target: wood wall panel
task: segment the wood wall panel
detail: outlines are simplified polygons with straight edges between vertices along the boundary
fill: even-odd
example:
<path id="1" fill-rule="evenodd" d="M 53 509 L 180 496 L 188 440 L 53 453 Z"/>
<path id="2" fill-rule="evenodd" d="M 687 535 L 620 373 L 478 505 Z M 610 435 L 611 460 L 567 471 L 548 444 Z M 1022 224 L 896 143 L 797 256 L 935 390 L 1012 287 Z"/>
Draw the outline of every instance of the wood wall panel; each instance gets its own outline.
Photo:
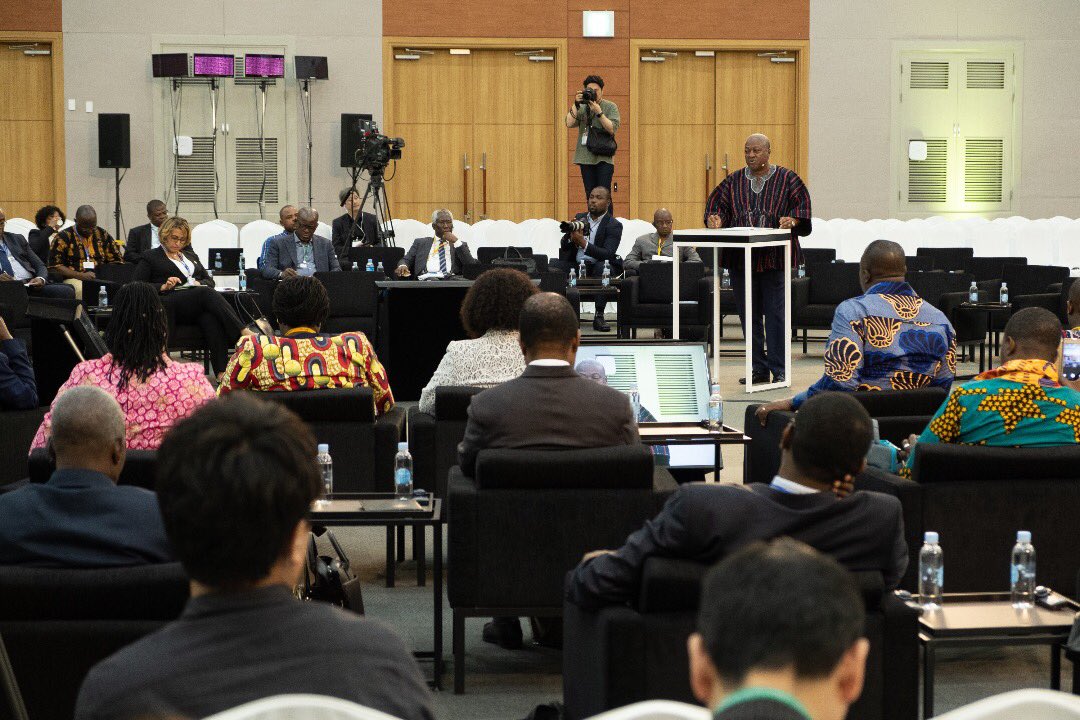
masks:
<path id="1" fill-rule="evenodd" d="M 565 12 L 544 2 L 525 3 L 484 0 L 411 0 L 407 2 L 390 2 L 383 5 L 383 36 L 438 37 L 564 37 L 566 29 Z"/>
<path id="2" fill-rule="evenodd" d="M 9 0 L 0 4 L 0 31 L 31 31 L 62 32 L 62 0 Z"/>
<path id="3" fill-rule="evenodd" d="M 683 38 L 710 39 L 809 39 L 809 0 L 671 0 L 630 0 L 631 37 L 677 39 Z"/>

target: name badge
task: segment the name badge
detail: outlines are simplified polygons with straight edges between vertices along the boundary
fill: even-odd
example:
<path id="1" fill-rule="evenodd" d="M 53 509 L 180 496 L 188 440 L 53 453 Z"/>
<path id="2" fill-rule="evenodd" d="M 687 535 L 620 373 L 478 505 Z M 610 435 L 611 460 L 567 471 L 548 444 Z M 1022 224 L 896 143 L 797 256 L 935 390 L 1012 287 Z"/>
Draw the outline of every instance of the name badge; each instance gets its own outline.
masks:
<path id="1" fill-rule="evenodd" d="M 587 146 L 588 133 L 586 130 L 586 132 L 582 134 L 581 141 L 581 145 L 583 146 Z"/>

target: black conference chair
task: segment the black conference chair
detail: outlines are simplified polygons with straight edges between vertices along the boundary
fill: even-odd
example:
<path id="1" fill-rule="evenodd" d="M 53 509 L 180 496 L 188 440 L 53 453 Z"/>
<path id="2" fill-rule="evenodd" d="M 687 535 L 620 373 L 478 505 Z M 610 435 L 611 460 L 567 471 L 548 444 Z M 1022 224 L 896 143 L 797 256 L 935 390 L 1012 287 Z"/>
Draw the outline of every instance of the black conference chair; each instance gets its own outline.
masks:
<path id="1" fill-rule="evenodd" d="M 0 466 L 0 488 L 28 476 L 28 456 L 31 444 L 48 408 L 42 407 L 23 411 L 10 410 L 0 411 L 0 456 L 6 459 Z"/>
<path id="2" fill-rule="evenodd" d="M 972 275 L 977 282 L 990 281 L 1001 281 L 1005 265 L 1028 265 L 1026 257 L 993 256 L 991 257 L 973 257 L 968 260 L 965 270 Z"/>
<path id="3" fill-rule="evenodd" d="M 862 294 L 859 278 L 859 263 L 817 263 L 806 266 L 806 277 L 794 279 L 791 284 L 792 306 L 792 331 L 797 334 L 801 329 L 803 353 L 807 352 L 808 330 L 830 330 L 837 306 L 844 301 Z"/>
<path id="4" fill-rule="evenodd" d="M 836 258 L 836 250 L 831 248 L 801 248 L 802 257 L 804 265 L 827 263 L 833 262 Z"/>
<path id="5" fill-rule="evenodd" d="M 363 332 L 374 345 L 376 341 L 377 288 L 375 282 L 387 279 L 385 274 L 364 271 L 355 273 L 349 272 L 319 272 L 314 275 L 326 288 L 330 303 L 330 313 L 321 330 L 328 333 Z"/>
<path id="6" fill-rule="evenodd" d="M 440 497 L 446 497 L 447 475 L 451 467 L 457 464 L 457 447 L 463 438 L 467 419 L 467 412 L 472 397 L 485 388 L 471 386 L 447 386 L 435 388 L 435 415 L 421 412 L 416 405 L 409 409 L 407 421 L 409 446 L 414 462 L 414 484 L 417 489 L 424 489 Z"/>
<path id="7" fill-rule="evenodd" d="M 147 489 L 154 490 L 156 486 L 157 454 L 156 450 L 129 450 L 126 454 L 125 463 L 118 480 L 118 485 L 130 485 Z M 37 448 L 31 452 L 28 461 L 28 476 L 31 483 L 46 483 L 55 469 L 55 461 L 44 448 Z"/>
<path id="8" fill-rule="evenodd" d="M 673 265 L 667 262 L 645 262 L 638 266 L 638 274 L 625 277 L 619 283 L 618 320 L 619 337 L 634 337 L 639 328 L 659 328 L 670 331 L 672 325 Z M 687 337 L 702 337 L 707 338 L 712 319 L 712 277 L 705 275 L 704 264 L 695 262 L 679 263 L 680 281 L 680 324 Z M 734 312 L 733 306 L 727 311 Z"/>
<path id="9" fill-rule="evenodd" d="M 969 248 L 949 247 L 919 247 L 916 254 L 917 257 L 930 257 L 933 262 L 933 269 L 949 271 L 965 269 L 973 256 L 973 249 Z"/>

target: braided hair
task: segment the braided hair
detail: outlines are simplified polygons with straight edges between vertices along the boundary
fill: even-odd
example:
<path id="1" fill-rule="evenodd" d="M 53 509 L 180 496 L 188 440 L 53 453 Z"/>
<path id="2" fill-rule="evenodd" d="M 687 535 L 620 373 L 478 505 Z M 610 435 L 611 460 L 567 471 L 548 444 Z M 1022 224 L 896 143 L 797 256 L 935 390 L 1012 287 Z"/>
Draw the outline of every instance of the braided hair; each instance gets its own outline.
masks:
<path id="1" fill-rule="evenodd" d="M 113 369 L 119 369 L 118 389 L 124 390 L 133 379 L 144 383 L 150 376 L 166 367 L 165 353 L 168 328 L 167 317 L 156 288 L 145 282 L 132 282 L 123 286 L 116 292 L 112 318 L 105 332 L 105 341 L 112 355 L 112 365 L 110 377 Z"/>
<path id="2" fill-rule="evenodd" d="M 272 301 L 272 308 L 280 322 L 292 328 L 306 326 L 317 330 L 326 320 L 329 314 L 329 299 L 327 291 L 321 282 L 314 277 L 297 275 L 281 281 L 275 290 Z"/>

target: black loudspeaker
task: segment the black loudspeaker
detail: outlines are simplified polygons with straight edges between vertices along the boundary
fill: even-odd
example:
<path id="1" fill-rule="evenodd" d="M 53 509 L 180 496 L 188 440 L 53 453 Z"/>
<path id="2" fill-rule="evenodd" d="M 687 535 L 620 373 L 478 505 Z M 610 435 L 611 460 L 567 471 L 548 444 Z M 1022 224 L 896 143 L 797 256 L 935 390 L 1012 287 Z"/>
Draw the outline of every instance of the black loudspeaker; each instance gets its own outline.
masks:
<path id="1" fill-rule="evenodd" d="M 352 167 L 356 165 L 355 158 L 356 151 L 359 149 L 362 136 L 361 127 L 364 121 L 370 122 L 373 118 L 371 114 L 353 114 L 341 113 L 341 167 Z"/>
<path id="2" fill-rule="evenodd" d="M 130 114 L 102 113 L 98 115 L 98 130 L 99 168 L 130 168 Z"/>
<path id="3" fill-rule="evenodd" d="M 68 378 L 73 368 L 80 360 L 72 346 L 73 341 L 85 359 L 100 358 L 108 352 L 107 346 L 83 308 L 77 300 L 33 298 L 28 304 L 26 312 L 31 321 L 32 360 L 40 405 L 51 404 L 59 388 Z"/>

